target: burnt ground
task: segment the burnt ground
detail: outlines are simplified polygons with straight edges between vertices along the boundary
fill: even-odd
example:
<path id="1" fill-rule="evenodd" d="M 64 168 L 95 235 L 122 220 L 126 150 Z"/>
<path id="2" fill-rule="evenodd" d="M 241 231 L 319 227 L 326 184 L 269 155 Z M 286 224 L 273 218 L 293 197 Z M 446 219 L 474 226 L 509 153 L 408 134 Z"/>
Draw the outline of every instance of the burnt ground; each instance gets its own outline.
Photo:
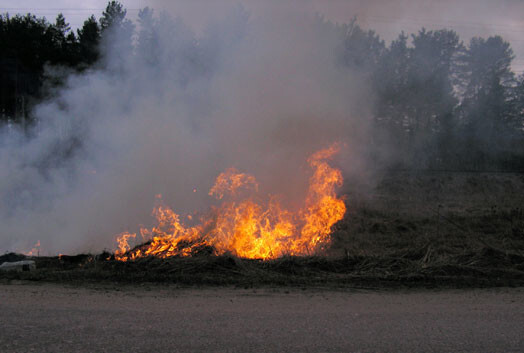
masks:
<path id="1" fill-rule="evenodd" d="M 231 285 L 245 287 L 270 286 L 304 286 L 381 288 L 416 287 L 483 287 L 524 285 L 524 174 L 498 173 L 398 172 L 389 174 L 371 186 L 346 181 L 348 211 L 345 218 L 335 226 L 332 247 L 323 256 L 287 257 L 271 261 L 246 260 L 228 256 L 211 256 L 205 248 L 196 257 L 161 259 L 149 258 L 127 263 L 122 263 L 112 260 L 110 254 L 34 258 L 38 270 L 31 272 L 0 272 L 0 281 L 7 282 L 14 280 L 65 282 L 173 283 L 184 286 Z M 0 262 L 15 260 L 16 254 L 0 255 Z"/>

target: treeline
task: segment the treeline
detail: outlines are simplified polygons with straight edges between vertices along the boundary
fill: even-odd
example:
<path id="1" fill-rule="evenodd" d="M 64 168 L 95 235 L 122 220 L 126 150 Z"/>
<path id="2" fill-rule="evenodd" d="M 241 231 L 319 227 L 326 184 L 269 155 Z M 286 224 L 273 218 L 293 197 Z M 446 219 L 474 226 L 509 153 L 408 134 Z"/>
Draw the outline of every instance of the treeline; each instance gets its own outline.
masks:
<path id="1" fill-rule="evenodd" d="M 510 69 L 514 54 L 509 44 L 499 36 L 484 38 L 472 38 L 467 46 L 462 42 L 456 32 L 449 30 L 428 31 L 423 29 L 409 37 L 403 33 L 387 47 L 373 31 L 364 31 L 353 22 L 340 28 L 345 34 L 342 58 L 345 65 L 366 74 L 373 86 L 374 128 L 373 139 L 378 151 L 392 150 L 392 154 L 379 153 L 375 156 L 379 164 L 396 165 L 396 168 L 474 170 L 524 170 L 524 75 L 519 77 Z M 379 158 L 389 158 L 385 162 Z"/>
<path id="2" fill-rule="evenodd" d="M 81 72 L 97 64 L 103 51 L 102 44 L 108 41 L 109 33 L 108 29 L 116 26 L 125 28 L 129 34 L 129 43 L 131 44 L 134 26 L 126 17 L 126 11 L 118 1 L 110 1 L 98 22 L 94 15 L 86 20 L 81 28 L 73 31 L 62 14 L 58 15 L 54 23 L 50 23 L 44 18 L 39 18 L 31 14 L 10 16 L 8 13 L 0 15 L 0 118 L 4 121 L 20 122 L 29 116 L 28 112 L 33 104 L 39 101 L 52 91 L 53 86 L 61 84 L 63 77 L 72 72 Z"/>
<path id="3" fill-rule="evenodd" d="M 374 31 L 364 31 L 354 20 L 342 25 L 333 24 L 318 17 L 319 30 L 330 32 L 338 38 L 340 44 L 336 49 L 339 65 L 353 72 L 368 83 L 373 116 L 373 126 L 369 147 L 370 156 L 378 166 L 415 169 L 524 170 L 524 77 L 517 75 L 510 69 L 514 54 L 509 44 L 499 36 L 472 39 L 465 45 L 454 31 L 445 29 L 434 31 L 422 30 L 409 36 L 402 33 L 388 46 Z M 26 118 L 33 102 L 41 100 L 71 72 L 80 72 L 105 65 L 104 54 L 110 49 L 119 55 L 139 55 L 146 65 L 154 66 L 157 60 L 175 60 L 178 53 L 164 53 L 162 48 L 155 47 L 155 39 L 165 18 L 155 19 L 151 10 L 147 8 L 139 12 L 139 32 L 126 17 L 126 11 L 118 1 L 110 1 L 99 20 L 91 15 L 76 32 L 71 30 L 63 15 L 58 15 L 54 24 L 30 14 L 12 16 L 0 14 L 0 112 L 2 121 L 20 122 Z M 175 79 L 184 82 L 191 79 L 192 75 L 207 75 L 221 57 L 227 56 L 227 48 L 217 48 L 213 40 L 229 43 L 224 38 L 214 39 L 212 30 L 203 40 L 184 32 L 186 27 L 173 24 L 170 35 L 184 38 L 177 50 L 184 51 L 184 60 L 178 60 L 179 74 Z M 238 21 L 240 28 L 248 18 L 241 10 L 237 19 L 232 18 L 230 22 Z M 117 37 L 111 37 L 115 27 L 119 28 Z M 234 28 L 231 37 L 240 35 Z"/>

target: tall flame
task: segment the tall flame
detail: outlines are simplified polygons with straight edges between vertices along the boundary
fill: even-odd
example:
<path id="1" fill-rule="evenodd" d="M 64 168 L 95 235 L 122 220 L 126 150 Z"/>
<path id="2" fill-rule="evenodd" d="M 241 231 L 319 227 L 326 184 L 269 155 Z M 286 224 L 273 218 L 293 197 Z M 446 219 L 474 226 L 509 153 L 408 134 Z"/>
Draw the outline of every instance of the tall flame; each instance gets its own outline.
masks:
<path id="1" fill-rule="evenodd" d="M 335 144 L 312 155 L 307 161 L 314 171 L 310 179 L 310 183 L 304 206 L 297 213 L 283 209 L 277 197 L 271 197 L 267 204 L 259 204 L 249 197 L 238 201 L 238 190 L 242 188 L 254 192 L 258 191 L 258 183 L 253 176 L 240 173 L 232 168 L 219 175 L 209 194 L 224 202 L 218 207 L 214 207 L 206 216 L 201 217 L 199 225 L 187 226 L 181 221 L 181 217 L 168 207 L 160 203 L 153 212 L 158 224 L 151 229 L 144 228 L 140 230 L 142 238 L 149 241 L 143 245 L 130 250 L 129 240 L 137 235 L 133 233 L 122 233 L 117 238 L 118 248 L 115 253 L 115 259 L 122 261 L 134 260 L 141 257 L 154 256 L 162 258 L 173 256 L 190 256 L 201 249 L 211 249 L 216 254 L 230 253 L 238 257 L 257 259 L 271 259 L 286 255 L 311 255 L 327 247 L 330 243 L 331 227 L 344 217 L 346 209 L 344 201 L 337 197 L 335 190 L 342 185 L 343 179 L 340 171 L 330 166 L 327 161 L 339 151 L 339 146 Z"/>

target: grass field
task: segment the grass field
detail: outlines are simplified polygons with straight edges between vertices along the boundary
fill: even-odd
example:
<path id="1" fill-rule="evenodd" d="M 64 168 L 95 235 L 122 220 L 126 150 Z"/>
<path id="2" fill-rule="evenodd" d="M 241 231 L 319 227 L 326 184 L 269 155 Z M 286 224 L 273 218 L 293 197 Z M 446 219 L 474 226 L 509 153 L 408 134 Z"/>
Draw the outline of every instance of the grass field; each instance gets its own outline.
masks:
<path id="1" fill-rule="evenodd" d="M 524 175 L 505 173 L 471 173 L 427 172 L 415 173 L 399 172 L 388 174 L 372 186 L 346 183 L 351 186 L 345 190 L 348 208 L 345 218 L 334 227 L 332 247 L 323 256 L 285 257 L 270 261 L 249 260 L 226 256 L 211 256 L 204 252 L 195 257 L 162 259 L 148 258 L 126 263 L 109 260 L 110 254 L 35 258 L 37 271 L 0 273 L 0 280 L 7 281 L 15 280 L 91 282 L 104 281 L 128 283 L 165 282 L 187 285 L 281 286 L 367 287 L 465 287 L 524 286 Z M 13 260 L 6 255 L 0 258 L 0 262 Z"/>

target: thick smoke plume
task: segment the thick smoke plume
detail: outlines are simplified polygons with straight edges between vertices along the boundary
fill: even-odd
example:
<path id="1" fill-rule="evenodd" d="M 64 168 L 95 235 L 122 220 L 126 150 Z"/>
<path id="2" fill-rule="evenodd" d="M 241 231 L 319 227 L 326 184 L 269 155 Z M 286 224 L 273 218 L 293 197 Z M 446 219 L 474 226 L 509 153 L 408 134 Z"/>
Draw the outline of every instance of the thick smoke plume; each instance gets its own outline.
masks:
<path id="1" fill-rule="evenodd" d="M 30 132 L 2 131 L 0 151 L 0 251 L 27 251 L 39 240 L 43 253 L 98 251 L 114 247 L 115 234 L 152 222 L 150 215 L 156 194 L 162 194 L 164 202 L 180 212 L 209 208 L 211 201 L 207 193 L 217 175 L 226 168 L 232 167 L 255 175 L 261 186 L 261 195 L 283 193 L 291 207 L 301 200 L 308 178 L 307 155 L 333 142 L 345 143 L 344 167 L 347 175 L 360 175 L 363 170 L 367 131 L 369 89 L 361 77 L 338 64 L 336 57 L 337 32 L 325 30 L 324 21 L 312 13 L 298 12 L 281 7 L 278 13 L 258 12 L 252 15 L 247 8 L 232 6 L 196 34 L 188 23 L 164 13 L 153 17 L 152 24 L 144 24 L 139 29 L 149 40 L 137 42 L 134 52 L 122 44 L 126 35 L 115 32 L 110 43 L 106 43 L 104 57 L 99 68 L 83 74 L 70 76 L 66 85 L 52 100 L 41 103 L 32 113 L 38 124 Z"/>

